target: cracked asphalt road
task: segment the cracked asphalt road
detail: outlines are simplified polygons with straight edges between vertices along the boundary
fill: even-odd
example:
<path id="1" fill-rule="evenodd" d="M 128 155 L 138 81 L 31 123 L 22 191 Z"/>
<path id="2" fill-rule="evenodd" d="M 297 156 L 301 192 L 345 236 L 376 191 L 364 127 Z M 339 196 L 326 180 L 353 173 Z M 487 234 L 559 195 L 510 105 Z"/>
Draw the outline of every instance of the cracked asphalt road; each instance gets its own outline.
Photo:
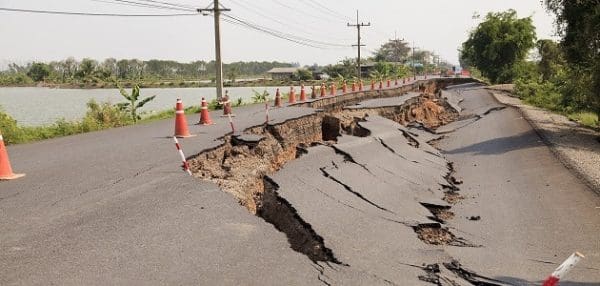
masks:
<path id="1" fill-rule="evenodd" d="M 476 122 L 448 134 L 438 145 L 448 160 L 454 162 L 457 177 L 462 178 L 461 193 L 467 198 L 452 208 L 460 216 L 450 222 L 452 226 L 466 233 L 475 234 L 485 247 L 476 249 L 464 249 L 448 248 L 447 252 L 466 265 L 477 265 L 478 273 L 518 285 L 536 285 L 575 250 L 586 254 L 586 259 L 572 271 L 561 285 L 600 285 L 600 220 L 600 198 L 578 179 L 555 158 L 530 125 L 515 108 L 505 108 L 488 113 Z M 461 91 L 463 114 L 480 114 L 484 110 L 501 105 L 486 91 L 476 88 Z M 469 221 L 465 216 L 481 215 L 481 221 Z"/>
<path id="2" fill-rule="evenodd" d="M 474 86 L 461 86 L 447 92 L 453 104 L 460 105 L 465 122 L 456 122 L 443 127 L 444 138 L 436 142 L 439 152 L 426 142 L 440 136 L 415 128 L 408 128 L 381 117 L 373 116 L 358 124 L 371 132 L 367 137 L 341 136 L 336 145 L 308 147 L 308 153 L 291 162 L 270 178 L 278 184 L 277 192 L 319 236 L 342 264 L 313 262 L 304 255 L 292 250 L 285 235 L 260 218 L 249 213 L 228 194 L 220 191 L 214 184 L 188 177 L 178 169 L 178 159 L 171 141 L 164 137 L 172 132 L 172 121 L 167 121 L 9 147 L 13 169 L 29 173 L 24 179 L 0 183 L 0 284 L 5 285 L 165 285 L 429 285 L 423 265 L 440 264 L 439 285 L 474 285 L 442 264 L 456 259 L 466 268 L 489 279 L 487 285 L 536 285 L 573 251 L 579 250 L 588 256 L 561 285 L 600 285 L 600 234 L 599 198 L 558 162 L 516 110 L 500 107 L 487 92 Z M 449 162 L 453 162 L 454 176 L 463 181 L 458 192 L 466 198 L 451 207 L 456 217 L 441 224 L 467 245 L 457 246 L 426 244 L 418 238 L 415 227 L 424 224 L 439 224 L 421 203 L 444 206 L 451 205 L 442 199 L 448 184 Z M 200 136 L 183 140 L 183 149 L 188 156 L 218 146 L 228 122 L 213 112 L 217 126 L 190 128 Z M 236 109 L 236 127 L 240 130 L 259 124 L 264 119 L 262 105 Z M 274 123 L 315 113 L 308 107 L 270 110 Z M 468 220 L 469 216 L 481 216 L 479 221 Z M 394 99 L 385 99 L 380 104 L 389 104 Z M 377 100 L 367 103 L 377 107 Z M 410 146 L 411 139 L 419 146 Z M 198 119 L 189 117 L 190 124 Z"/>

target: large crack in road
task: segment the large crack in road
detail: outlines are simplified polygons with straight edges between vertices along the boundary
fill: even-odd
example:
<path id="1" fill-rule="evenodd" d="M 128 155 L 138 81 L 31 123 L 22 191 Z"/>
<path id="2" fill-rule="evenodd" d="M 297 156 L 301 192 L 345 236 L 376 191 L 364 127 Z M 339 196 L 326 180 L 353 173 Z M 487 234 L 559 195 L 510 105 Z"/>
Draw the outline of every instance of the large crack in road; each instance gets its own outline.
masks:
<path id="1" fill-rule="evenodd" d="M 292 191 L 289 184 L 282 184 L 277 177 L 289 162 L 296 161 L 301 162 L 308 156 L 325 148 L 333 152 L 321 163 L 307 163 L 305 170 L 317 170 L 322 177 L 338 186 L 328 190 L 320 188 L 313 183 L 300 180 L 305 187 L 313 189 L 326 198 L 369 217 L 397 223 L 397 227 L 411 230 L 418 239 L 426 244 L 465 247 L 476 247 L 480 246 L 454 234 L 444 224 L 453 218 L 452 205 L 461 198 L 451 163 L 446 161 L 432 146 L 398 123 L 418 125 L 426 132 L 449 123 L 458 118 L 457 110 L 452 109 L 447 99 L 440 98 L 438 94 L 418 94 L 402 99 L 398 105 L 387 103 L 382 106 L 370 104 L 324 112 L 289 120 L 280 124 L 255 127 L 244 131 L 243 135 L 225 137 L 221 146 L 194 156 L 189 162 L 195 176 L 216 183 L 225 191 L 235 196 L 242 205 L 286 235 L 292 249 L 305 255 L 317 265 L 321 262 L 338 264 L 361 272 L 369 266 L 353 264 L 355 258 L 339 247 L 338 243 L 330 243 L 331 233 L 323 234 L 321 226 L 315 228 L 313 224 L 322 222 L 311 217 L 306 219 L 304 204 L 289 196 Z M 360 172 L 365 172 L 377 185 L 370 189 L 362 183 Z M 370 275 L 381 276 L 383 282 L 394 281 L 394 277 L 384 272 L 368 271 Z M 340 194 L 333 189 L 343 190 L 373 209 L 363 206 L 353 199 Z M 371 150 L 387 159 L 377 162 L 378 156 L 360 151 L 360 146 Z M 322 271 L 318 279 L 329 286 L 332 282 Z M 449 259 L 436 257 L 439 264 Z M 390 156 L 381 154 L 386 151 Z"/>

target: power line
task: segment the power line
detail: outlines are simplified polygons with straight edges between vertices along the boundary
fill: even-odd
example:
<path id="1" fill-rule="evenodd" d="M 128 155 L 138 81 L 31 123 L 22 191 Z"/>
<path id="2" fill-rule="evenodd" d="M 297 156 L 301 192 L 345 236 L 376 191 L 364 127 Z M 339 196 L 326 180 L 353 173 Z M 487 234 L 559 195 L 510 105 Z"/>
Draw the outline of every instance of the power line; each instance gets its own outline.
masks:
<path id="1" fill-rule="evenodd" d="M 265 27 L 234 17 L 230 15 L 224 15 L 228 23 L 234 24 L 262 32 L 269 35 L 292 42 L 302 45 L 320 49 L 340 49 L 343 47 L 350 47 L 346 45 L 329 43 L 309 39 L 292 35 L 285 33 L 269 28 Z"/>
<path id="2" fill-rule="evenodd" d="M 334 43 L 315 40 L 294 35 L 287 33 L 282 32 L 274 29 L 262 26 L 239 18 L 231 15 L 224 15 L 224 16 L 254 28 L 258 28 L 263 31 L 268 31 L 272 34 L 277 34 L 282 36 L 286 38 L 290 38 L 302 42 L 306 42 L 311 43 L 316 45 L 334 47 L 349 47 L 349 45 L 345 44 Z"/>
<path id="3" fill-rule="evenodd" d="M 313 33 L 316 29 L 303 28 L 307 24 L 293 21 L 299 25 L 294 25 L 288 22 L 294 18 L 290 19 L 289 18 L 284 21 L 278 19 L 269 15 L 267 12 L 263 12 L 262 10 L 250 5 L 242 4 L 241 1 L 233 0 L 229 0 L 237 5 L 262 17 L 268 19 L 281 25 L 289 27 L 296 30 L 301 31 L 305 34 L 309 34 Z M 335 38 L 328 37 L 335 40 L 345 41 L 349 39 Z"/>
<path id="4" fill-rule="evenodd" d="M 166 2 L 151 0 L 138 0 L 140 1 L 166 5 L 176 7 L 187 9 L 191 9 L 195 10 L 196 8 L 196 7 L 189 5 L 177 3 Z"/>
<path id="5" fill-rule="evenodd" d="M 86 16 L 99 16 L 122 17 L 165 17 L 188 16 L 198 16 L 198 13 L 191 13 L 187 14 L 183 13 L 173 14 L 127 14 L 105 13 L 99 13 L 77 12 L 58 11 L 42 10 L 34 10 L 26 9 L 8 8 L 0 7 L 0 11 L 16 12 L 29 13 L 44 14 L 63 15 Z"/>
<path id="6" fill-rule="evenodd" d="M 341 20 L 345 21 L 347 20 L 351 20 L 351 18 L 344 15 L 336 11 L 331 9 L 324 5 L 314 0 L 300 0 L 310 5 L 317 8 L 318 11 L 323 11 L 322 9 L 329 12 L 329 14 L 340 19 Z M 308 2 L 305 1 L 310 1 L 310 3 Z"/>
<path id="7" fill-rule="evenodd" d="M 256 30 L 276 37 L 282 39 L 297 43 L 298 44 L 312 47 L 317 48 L 321 48 L 323 47 L 319 46 L 308 43 L 295 39 L 288 37 L 281 33 L 274 31 L 272 31 L 269 29 L 261 27 L 227 15 L 223 15 L 229 19 L 225 19 L 223 20 L 229 23 L 238 25 Z"/>
<path id="8" fill-rule="evenodd" d="M 273 2 L 274 2 L 281 6 L 289 9 L 299 14 L 299 15 L 312 17 L 313 18 L 322 20 L 322 18 L 312 14 L 311 12 L 306 12 L 302 13 L 298 11 L 301 10 L 296 7 L 289 6 L 288 4 L 285 4 L 277 0 L 273 0 Z"/>
<path id="9" fill-rule="evenodd" d="M 124 5 L 131 6 L 158 9 L 174 10 L 181 11 L 191 12 L 196 10 L 193 8 L 182 8 L 164 5 L 160 5 L 141 2 L 137 1 L 123 0 L 93 0 L 91 1 L 100 2 Z"/>
<path id="10" fill-rule="evenodd" d="M 298 44 L 315 48 L 324 49 L 321 47 L 305 43 L 291 39 L 272 33 L 268 31 L 253 27 L 242 23 L 227 19 L 223 19 L 225 22 L 236 25 L 255 30 L 260 31 L 278 38 L 293 42 Z"/>

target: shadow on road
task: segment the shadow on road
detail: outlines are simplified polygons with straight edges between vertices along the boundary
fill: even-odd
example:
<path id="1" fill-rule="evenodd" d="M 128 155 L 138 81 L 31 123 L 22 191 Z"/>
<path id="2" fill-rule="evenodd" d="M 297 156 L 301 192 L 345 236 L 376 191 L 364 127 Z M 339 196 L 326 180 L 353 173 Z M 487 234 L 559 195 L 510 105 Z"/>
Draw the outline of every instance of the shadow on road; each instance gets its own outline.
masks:
<path id="1" fill-rule="evenodd" d="M 496 138 L 463 147 L 456 149 L 444 151 L 445 154 L 452 154 L 473 153 L 479 155 L 495 155 L 504 153 L 515 150 L 541 146 L 544 144 L 536 133 L 532 129 L 530 131 L 513 136 L 507 137 Z"/>
<path id="2" fill-rule="evenodd" d="M 504 153 L 515 150 L 541 146 L 544 144 L 541 138 L 534 130 L 532 130 L 513 136 L 492 139 L 456 149 L 444 151 L 447 154 L 454 154 L 471 153 L 479 155 L 495 155 Z M 588 134 L 584 135 L 590 137 L 588 142 L 581 140 L 564 140 L 554 143 L 562 147 L 580 150 L 593 151 L 597 151 L 600 147 L 600 141 L 596 147 L 595 145 L 588 143 L 596 141 L 594 135 Z M 552 138 L 568 136 L 573 136 L 573 132 L 567 129 L 563 129 L 558 131 L 546 131 L 545 136 Z"/>

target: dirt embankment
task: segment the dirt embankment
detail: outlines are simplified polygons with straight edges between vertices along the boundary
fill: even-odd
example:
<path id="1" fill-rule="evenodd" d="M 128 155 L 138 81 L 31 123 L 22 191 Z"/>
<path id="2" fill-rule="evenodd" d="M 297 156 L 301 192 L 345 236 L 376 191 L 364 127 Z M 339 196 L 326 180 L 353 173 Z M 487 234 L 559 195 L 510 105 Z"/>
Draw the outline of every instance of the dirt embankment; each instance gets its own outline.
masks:
<path id="1" fill-rule="evenodd" d="M 402 124 L 413 122 L 419 122 L 428 128 L 435 128 L 451 121 L 457 117 L 456 113 L 449 109 L 445 102 L 430 94 L 424 94 L 409 101 L 405 105 L 394 107 L 386 107 L 356 110 L 344 110 L 328 112 L 323 112 L 300 118 L 290 120 L 281 124 L 256 127 L 249 129 L 245 133 L 255 135 L 251 140 L 245 140 L 243 136 L 235 137 L 228 136 L 224 138 L 224 144 L 216 149 L 207 151 L 197 155 L 189 161 L 191 169 L 197 177 L 215 182 L 225 191 L 232 194 L 251 212 L 256 214 L 260 203 L 260 194 L 264 191 L 263 177 L 279 170 L 287 162 L 293 160 L 301 155 L 304 149 L 315 144 L 333 144 L 339 135 L 344 134 L 361 137 L 366 135 L 364 130 L 355 123 L 370 115 L 379 115 Z"/>
<path id="2" fill-rule="evenodd" d="M 436 91 L 434 87 L 423 87 L 421 95 L 410 99 L 400 106 L 383 107 L 347 110 L 339 108 L 332 108 L 304 117 L 292 119 L 277 125 L 258 126 L 245 130 L 243 135 L 227 136 L 223 139 L 224 143 L 217 148 L 200 153 L 189 160 L 192 171 L 196 177 L 216 183 L 222 190 L 231 194 L 250 212 L 259 216 L 286 234 L 293 249 L 308 256 L 312 261 L 326 261 L 341 264 L 335 257 L 332 251 L 325 246 L 322 238 L 299 216 L 294 207 L 277 193 L 278 185 L 268 177 L 281 169 L 286 163 L 303 155 L 310 146 L 319 145 L 329 146 L 335 149 L 336 140 L 342 134 L 361 137 L 369 136 L 370 131 L 361 127 L 358 123 L 370 115 L 379 115 L 402 124 L 418 122 L 427 128 L 434 128 L 454 120 L 459 115 L 438 95 L 426 91 Z M 418 225 L 414 230 L 424 242 L 435 244 L 465 244 L 439 224 Z M 452 218 L 453 214 L 447 208 L 441 209 L 434 206 L 429 206 L 435 220 L 442 222 Z"/>

